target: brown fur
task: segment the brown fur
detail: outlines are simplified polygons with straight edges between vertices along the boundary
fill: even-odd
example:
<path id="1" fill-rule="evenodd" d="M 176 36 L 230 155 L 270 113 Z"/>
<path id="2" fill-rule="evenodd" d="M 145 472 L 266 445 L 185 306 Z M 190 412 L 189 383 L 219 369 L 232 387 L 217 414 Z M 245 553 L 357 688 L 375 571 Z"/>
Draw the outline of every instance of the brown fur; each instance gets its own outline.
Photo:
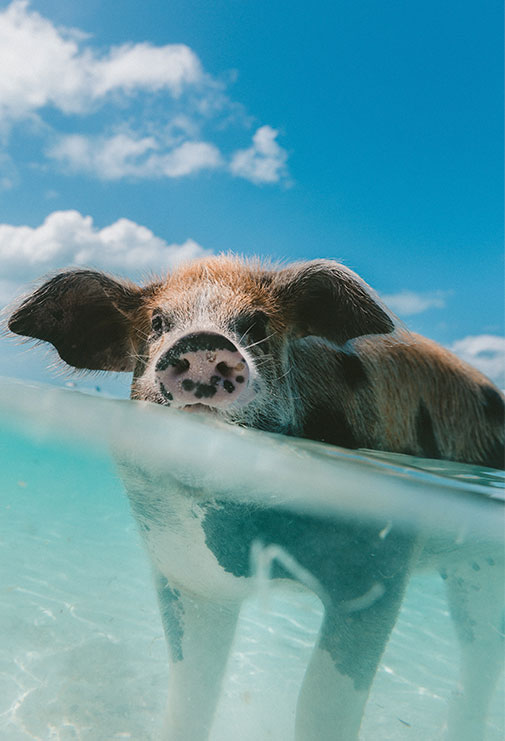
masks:
<path id="1" fill-rule="evenodd" d="M 320 396 L 319 403 L 324 410 L 334 408 L 338 397 L 338 406 L 345 415 L 358 447 L 405 453 L 421 457 L 444 459 L 499 467 L 503 467 L 503 422 L 499 408 L 494 416 L 487 409 L 485 391 L 493 391 L 498 406 L 502 400 L 501 394 L 485 376 L 436 343 L 418 335 L 400 331 L 394 335 L 360 338 L 354 342 L 353 352 L 361 360 L 369 382 L 354 390 L 345 381 L 339 368 L 338 353 L 328 351 L 323 355 L 323 367 L 318 367 L 317 376 L 330 376 L 336 379 L 335 385 L 322 390 L 310 389 L 308 396 Z M 424 447 L 419 437 L 417 419 L 422 402 L 431 420 L 437 451 Z M 313 356 L 313 347 L 307 350 Z"/>
<path id="2" fill-rule="evenodd" d="M 330 261 L 314 261 L 276 270 L 255 260 L 245 262 L 230 255 L 195 261 L 142 289 L 91 271 L 73 271 L 56 276 L 23 302 L 8 323 L 13 332 L 51 342 L 65 361 L 78 368 L 134 371 L 132 397 L 166 404 L 149 380 L 149 371 L 170 336 L 176 339 L 194 329 L 217 331 L 249 348 L 260 377 L 258 396 L 246 409 L 221 413 L 229 422 L 315 439 L 350 447 L 363 447 L 503 467 L 503 397 L 487 378 L 432 341 L 396 328 L 389 314 L 357 275 Z M 268 317 L 266 337 L 257 343 L 247 343 L 247 324 L 254 321 L 256 311 Z M 150 326 L 152 312 L 162 312 L 168 330 L 160 337 L 152 337 Z"/>

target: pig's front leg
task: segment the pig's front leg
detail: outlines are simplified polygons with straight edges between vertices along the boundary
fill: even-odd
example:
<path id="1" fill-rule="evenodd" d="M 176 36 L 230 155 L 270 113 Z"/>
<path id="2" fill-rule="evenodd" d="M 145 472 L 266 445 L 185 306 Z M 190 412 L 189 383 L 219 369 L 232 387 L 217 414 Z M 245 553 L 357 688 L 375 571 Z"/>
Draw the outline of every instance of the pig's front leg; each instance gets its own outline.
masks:
<path id="1" fill-rule="evenodd" d="M 156 580 L 161 614 L 169 650 L 170 661 L 167 711 L 161 737 L 164 741 L 205 741 L 209 738 L 216 706 L 219 700 L 222 681 L 235 630 L 241 603 L 226 603 L 212 602 L 187 593 L 182 588 L 169 585 L 165 577 L 158 573 Z"/>

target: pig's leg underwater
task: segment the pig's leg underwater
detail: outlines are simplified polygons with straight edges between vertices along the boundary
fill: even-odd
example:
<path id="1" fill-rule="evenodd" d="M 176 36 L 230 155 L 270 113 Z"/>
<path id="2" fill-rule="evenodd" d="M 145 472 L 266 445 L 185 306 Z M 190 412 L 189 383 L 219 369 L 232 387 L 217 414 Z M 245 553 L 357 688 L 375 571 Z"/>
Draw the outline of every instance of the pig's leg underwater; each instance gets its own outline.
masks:
<path id="1" fill-rule="evenodd" d="M 222 681 L 234 634 L 241 602 L 218 602 L 187 593 L 183 587 L 171 586 L 163 575 L 157 572 L 155 578 L 162 620 L 169 650 L 170 662 L 167 707 L 161 738 L 165 741 L 205 741 L 209 738 L 215 711 L 221 691 Z"/>
<path id="2" fill-rule="evenodd" d="M 306 672 L 298 702 L 296 722 L 296 741 L 357 741 L 366 702 L 388 639 L 396 621 L 412 566 L 418 555 L 420 542 L 417 536 L 405 534 L 389 524 L 385 527 L 350 521 L 346 523 L 325 524 L 327 539 L 325 550 L 332 558 L 320 560 L 313 572 L 325 591 L 323 598 L 325 611 L 318 639 Z"/>

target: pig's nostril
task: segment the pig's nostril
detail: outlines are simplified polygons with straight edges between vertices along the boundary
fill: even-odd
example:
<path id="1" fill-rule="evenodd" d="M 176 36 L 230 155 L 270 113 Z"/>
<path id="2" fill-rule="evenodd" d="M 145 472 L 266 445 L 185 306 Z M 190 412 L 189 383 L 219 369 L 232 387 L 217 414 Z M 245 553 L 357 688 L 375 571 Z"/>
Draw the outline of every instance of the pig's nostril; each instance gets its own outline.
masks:
<path id="1" fill-rule="evenodd" d="M 232 371 L 232 367 L 231 369 L 224 360 L 216 365 L 216 370 L 218 370 L 221 375 L 225 377 L 229 375 Z"/>
<path id="2" fill-rule="evenodd" d="M 178 374 L 180 374 L 186 371 L 190 367 L 190 363 L 189 362 L 185 357 L 174 362 L 173 365 L 174 371 Z"/>

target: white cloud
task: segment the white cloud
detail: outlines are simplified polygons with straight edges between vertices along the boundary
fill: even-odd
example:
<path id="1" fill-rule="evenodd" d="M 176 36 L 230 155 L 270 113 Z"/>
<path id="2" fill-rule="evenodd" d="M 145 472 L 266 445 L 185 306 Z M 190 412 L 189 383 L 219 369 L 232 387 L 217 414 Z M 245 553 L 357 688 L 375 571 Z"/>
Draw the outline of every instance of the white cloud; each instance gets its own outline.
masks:
<path id="1" fill-rule="evenodd" d="M 168 89 L 174 97 L 179 95 L 185 85 L 192 85 L 202 80 L 203 75 L 200 63 L 194 52 L 184 44 L 174 44 L 157 47 L 145 42 L 134 44 L 127 44 L 111 48 L 108 57 L 96 61 L 92 76 L 93 80 L 93 96 L 102 97 L 117 89 L 132 92 L 139 89 L 154 91 Z"/>
<path id="2" fill-rule="evenodd" d="M 462 339 L 455 341 L 450 348 L 453 352 L 467 362 L 476 367 L 497 384 L 500 388 L 505 388 L 505 338 L 495 335 L 482 334 L 484 335 L 468 336 Z"/>
<path id="3" fill-rule="evenodd" d="M 97 228 L 90 216 L 84 216 L 77 211 L 57 211 L 50 214 L 41 225 L 35 228 L 0 224 L 0 262 L 2 266 L 2 279 L 0 283 L 0 301 L 4 303 L 12 299 L 26 283 L 59 268 L 71 266 L 86 266 L 101 269 L 136 279 L 152 272 L 159 272 L 169 269 L 180 262 L 205 255 L 209 252 L 190 238 L 181 244 L 169 244 L 146 227 L 124 218 L 102 229 Z"/>
<path id="4" fill-rule="evenodd" d="M 255 132 L 251 148 L 222 153 L 210 140 L 225 127 L 249 125 L 245 111 L 227 97 L 225 83 L 205 72 L 197 55 L 185 44 L 126 43 L 100 49 L 90 36 L 77 29 L 57 27 L 47 18 L 31 9 L 28 0 L 14 0 L 0 11 L 0 133 L 6 143 L 13 127 L 23 125 L 24 136 L 40 138 L 45 157 L 59 164 L 63 172 L 75 172 L 110 180 L 125 178 L 175 178 L 220 167 L 256 183 L 276 183 L 286 174 L 287 153 L 277 142 L 278 131 L 264 125 Z M 0 177 L 0 189 L 13 188 L 18 182 L 17 168 L 6 151 L 0 164 L 4 171 Z M 59 110 L 65 118 L 65 134 L 58 133 L 47 115 L 50 108 Z M 78 122 L 85 117 L 93 117 L 95 136 L 85 135 Z M 19 148 L 17 157 L 23 161 Z"/>
<path id="5" fill-rule="evenodd" d="M 57 28 L 48 20 L 35 11 L 30 10 L 27 0 L 15 0 L 0 13 L 0 113 L 9 119 L 22 118 L 50 104 L 66 113 L 85 113 L 94 104 L 103 103 L 110 94 L 129 94 L 142 90 L 152 92 L 164 90 L 177 97 L 185 87 L 201 82 L 204 76 L 198 57 L 190 48 L 182 44 L 155 46 L 149 43 L 127 44 L 111 48 L 101 56 L 90 45 L 84 34 L 74 30 Z"/>
<path id="6" fill-rule="evenodd" d="M 59 142 L 48 150 L 48 155 L 68 166 L 71 170 L 97 174 L 104 179 L 116 179 L 126 175 L 133 175 L 139 168 L 139 158 L 157 147 L 156 141 L 151 137 L 146 137 L 138 139 L 122 134 L 118 134 L 109 138 L 101 137 L 93 139 L 82 135 L 70 135 L 62 137 Z"/>
<path id="7" fill-rule="evenodd" d="M 446 299 L 449 293 L 444 291 L 422 292 L 416 292 L 404 290 L 398 293 L 386 295 L 381 295 L 382 300 L 393 311 L 401 316 L 408 316 L 422 313 L 428 309 L 437 308 L 444 308 L 446 304 Z"/>
<path id="8" fill-rule="evenodd" d="M 218 149 L 213 144 L 197 141 L 186 141 L 168 151 L 159 151 L 163 144 L 153 137 L 137 138 L 133 135 L 120 133 L 109 137 L 87 137 L 79 135 L 70 135 L 61 138 L 59 142 L 48 150 L 48 155 L 73 171 L 91 174 L 105 180 L 112 180 L 128 177 L 138 178 L 179 177 L 191 174 L 204 169 L 214 169 L 221 164 L 221 156 Z"/>
<path id="9" fill-rule="evenodd" d="M 221 156 L 218 149 L 214 145 L 204 142 L 187 141 L 171 151 L 163 155 L 151 157 L 148 162 L 149 170 L 155 175 L 160 169 L 163 175 L 170 177 L 176 177 L 186 175 L 202 169 L 217 168 L 221 162 Z"/>
<path id="10" fill-rule="evenodd" d="M 274 183 L 279 181 L 286 171 L 287 153 L 276 141 L 279 132 L 268 125 L 259 128 L 253 136 L 253 145 L 249 148 L 236 151 L 232 158 L 230 169 L 233 174 L 247 179 L 255 183 Z"/>

